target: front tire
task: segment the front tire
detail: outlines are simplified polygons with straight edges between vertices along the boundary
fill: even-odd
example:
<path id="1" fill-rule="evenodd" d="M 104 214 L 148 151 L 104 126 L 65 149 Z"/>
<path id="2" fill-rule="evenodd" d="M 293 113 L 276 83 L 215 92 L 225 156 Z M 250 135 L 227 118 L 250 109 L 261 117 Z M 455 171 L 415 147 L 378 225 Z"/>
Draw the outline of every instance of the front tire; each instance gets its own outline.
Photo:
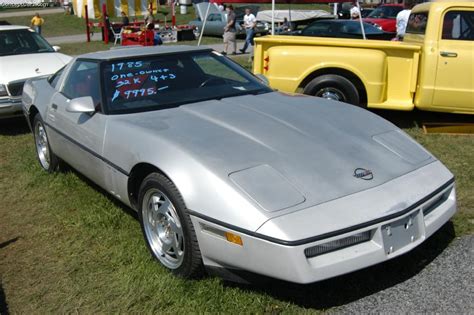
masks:
<path id="1" fill-rule="evenodd" d="M 358 90 L 353 83 L 344 77 L 337 75 L 323 75 L 318 77 L 317 77 L 309 82 L 304 89 L 304 94 L 311 95 L 327 99 L 349 103 L 355 105 L 359 105 L 360 103 Z"/>
<path id="2" fill-rule="evenodd" d="M 48 172 L 51 173 L 58 169 L 59 161 L 58 157 L 54 153 L 51 149 L 49 143 L 49 139 L 42 119 L 39 113 L 34 117 L 33 128 L 35 144 L 38 161 L 43 169 Z"/>
<path id="3" fill-rule="evenodd" d="M 147 247 L 154 258 L 176 275 L 186 278 L 193 278 L 199 276 L 202 272 L 202 261 L 197 239 L 194 230 L 190 217 L 186 212 L 184 202 L 178 190 L 170 180 L 161 174 L 157 173 L 152 173 L 145 178 L 141 185 L 139 193 L 139 201 L 140 207 L 138 213 L 140 223 Z"/>

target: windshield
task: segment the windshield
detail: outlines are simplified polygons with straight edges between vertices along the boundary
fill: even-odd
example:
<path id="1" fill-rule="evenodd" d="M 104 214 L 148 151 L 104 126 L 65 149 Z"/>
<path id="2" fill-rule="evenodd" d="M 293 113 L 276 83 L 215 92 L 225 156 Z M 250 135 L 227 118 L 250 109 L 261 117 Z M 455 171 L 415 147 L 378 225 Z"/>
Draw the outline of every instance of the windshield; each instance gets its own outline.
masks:
<path id="1" fill-rule="evenodd" d="M 243 68 L 219 54 L 211 51 L 184 53 L 112 61 L 106 64 L 102 71 L 105 95 L 104 99 L 108 113 L 127 113 L 154 110 L 176 106 L 183 104 L 248 94 L 258 94 L 270 92 L 271 90 Z"/>
<path id="2" fill-rule="evenodd" d="M 54 52 L 54 50 L 40 35 L 33 31 L 28 29 L 20 29 L 18 30 L 9 30 L 0 32 L 0 56 L 16 55 L 21 54 L 28 54 L 50 52 Z"/>
<path id="3" fill-rule="evenodd" d="M 327 22 L 323 22 L 317 21 L 305 28 L 301 33 L 301 35 L 306 36 L 332 36 L 336 37 L 341 36 L 344 34 L 353 35 L 362 35 L 360 23 L 356 21 Z M 364 27 L 365 33 L 369 35 L 378 34 L 383 34 L 383 32 L 372 25 L 367 23 L 363 23 Z"/>
<path id="4" fill-rule="evenodd" d="M 367 17 L 368 18 L 396 18 L 397 14 L 404 9 L 400 6 L 383 6 L 376 9 L 370 13 Z"/>

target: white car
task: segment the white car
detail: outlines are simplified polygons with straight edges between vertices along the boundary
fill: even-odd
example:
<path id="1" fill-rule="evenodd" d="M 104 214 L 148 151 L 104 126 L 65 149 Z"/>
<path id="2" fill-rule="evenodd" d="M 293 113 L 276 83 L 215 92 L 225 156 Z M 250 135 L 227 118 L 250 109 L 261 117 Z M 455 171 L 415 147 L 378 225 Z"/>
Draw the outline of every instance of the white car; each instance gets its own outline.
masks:
<path id="1" fill-rule="evenodd" d="M 27 79 L 35 77 L 50 75 L 54 73 L 70 61 L 72 57 L 57 52 L 60 48 L 56 46 L 52 47 L 45 39 L 26 26 L 19 26 L 10 25 L 6 26 L 0 26 L 0 118 L 7 118 L 22 115 L 21 97 L 24 83 Z"/>

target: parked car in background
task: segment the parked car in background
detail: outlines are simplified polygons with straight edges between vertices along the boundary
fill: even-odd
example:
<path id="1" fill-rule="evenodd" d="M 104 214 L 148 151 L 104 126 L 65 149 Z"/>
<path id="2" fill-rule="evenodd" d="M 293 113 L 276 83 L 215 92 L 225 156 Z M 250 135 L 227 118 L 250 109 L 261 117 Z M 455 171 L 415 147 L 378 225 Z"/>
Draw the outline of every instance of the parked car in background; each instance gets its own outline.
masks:
<path id="1" fill-rule="evenodd" d="M 280 93 L 266 86 L 261 80 L 221 54 L 204 47 L 170 46 L 158 48 L 148 47 L 111 50 L 78 56 L 68 67 L 51 77 L 27 80 L 23 94 L 24 112 L 33 132 L 36 151 L 41 167 L 48 172 L 54 171 L 62 159 L 122 202 L 137 211 L 145 242 L 152 256 L 166 268 L 181 276 L 191 278 L 201 274 L 204 268 L 235 280 L 241 272 L 250 272 L 298 283 L 310 283 L 350 272 L 394 258 L 417 247 L 450 219 L 456 210 L 456 195 L 453 175 L 440 161 L 393 124 L 370 112 L 350 105 L 304 95 Z"/>
<path id="2" fill-rule="evenodd" d="M 403 4 L 385 4 L 387 5 L 382 5 L 373 10 L 367 17 L 362 20 L 365 22 L 370 23 L 378 27 L 387 32 L 396 32 L 396 17 L 398 13 L 404 9 Z"/>
<path id="3" fill-rule="evenodd" d="M 211 3 L 203 2 L 202 3 L 194 4 L 197 16 L 197 19 L 190 21 L 189 24 L 195 26 L 198 32 L 202 32 L 203 22 L 209 5 L 209 12 L 204 31 L 204 35 L 222 36 L 224 32 L 224 28 L 227 23 L 227 15 L 225 11 L 219 11 L 217 7 Z M 245 35 L 245 30 L 243 27 L 243 17 L 245 14 L 245 9 L 249 8 L 256 17 L 259 9 L 259 6 L 246 5 L 248 6 L 237 7 L 235 8 L 236 20 L 237 35 Z M 268 33 L 269 29 L 269 23 L 258 21 L 254 32 L 257 34 L 264 35 Z"/>
<path id="4" fill-rule="evenodd" d="M 44 38 L 26 26 L 4 25 L 0 27 L 0 118 L 4 118 L 21 115 L 21 96 L 24 82 L 29 78 L 41 76 L 47 76 L 55 72 L 70 61 L 71 57 L 58 52 L 59 47 L 50 45 Z"/>
<path id="5" fill-rule="evenodd" d="M 375 10 L 375 8 L 362 8 L 361 13 L 361 17 L 364 18 L 368 17 L 369 14 Z"/>
<path id="6" fill-rule="evenodd" d="M 312 23 L 302 30 L 295 33 L 295 35 L 308 36 L 342 38 L 363 38 L 360 21 L 356 20 L 321 20 Z M 371 24 L 363 22 L 365 34 L 367 39 L 384 40 L 390 40 L 394 38 L 396 34 L 383 31 Z"/>

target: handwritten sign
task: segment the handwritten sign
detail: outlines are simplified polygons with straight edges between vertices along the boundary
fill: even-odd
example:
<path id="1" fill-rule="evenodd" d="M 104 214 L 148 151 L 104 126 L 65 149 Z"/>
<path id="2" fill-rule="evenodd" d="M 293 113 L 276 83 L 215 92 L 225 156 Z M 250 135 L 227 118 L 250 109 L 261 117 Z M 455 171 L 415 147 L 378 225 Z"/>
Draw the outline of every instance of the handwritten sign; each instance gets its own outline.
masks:
<path id="1" fill-rule="evenodd" d="M 168 82 L 176 79 L 177 76 L 173 70 L 167 67 L 163 67 L 150 69 L 151 65 L 141 61 L 131 61 L 127 62 L 110 63 L 110 71 L 106 77 L 111 87 L 110 91 L 114 91 L 111 96 L 111 103 L 120 99 L 125 100 L 133 100 L 158 94 L 159 92 L 169 88 Z"/>

